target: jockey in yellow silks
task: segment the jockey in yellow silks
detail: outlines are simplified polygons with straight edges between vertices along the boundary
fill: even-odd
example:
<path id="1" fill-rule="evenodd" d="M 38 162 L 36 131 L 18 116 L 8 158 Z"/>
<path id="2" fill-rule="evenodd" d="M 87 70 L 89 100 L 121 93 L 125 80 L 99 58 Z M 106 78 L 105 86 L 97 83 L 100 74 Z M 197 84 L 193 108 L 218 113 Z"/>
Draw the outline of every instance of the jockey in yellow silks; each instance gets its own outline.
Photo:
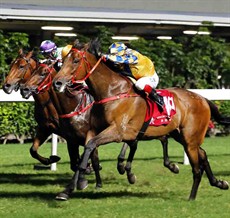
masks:
<path id="1" fill-rule="evenodd" d="M 155 70 L 154 64 L 153 63 L 149 58 L 134 50 L 127 47 L 124 43 L 120 42 L 116 42 L 118 43 L 113 43 L 109 48 L 109 54 L 102 55 L 104 59 L 109 60 L 115 63 L 116 64 L 123 64 L 124 68 L 124 73 L 126 76 L 130 76 L 136 79 L 137 81 L 135 85 L 137 89 L 145 92 L 151 98 L 152 98 L 162 109 L 164 104 L 163 97 L 157 94 L 155 90 L 159 82 L 159 78 Z"/>

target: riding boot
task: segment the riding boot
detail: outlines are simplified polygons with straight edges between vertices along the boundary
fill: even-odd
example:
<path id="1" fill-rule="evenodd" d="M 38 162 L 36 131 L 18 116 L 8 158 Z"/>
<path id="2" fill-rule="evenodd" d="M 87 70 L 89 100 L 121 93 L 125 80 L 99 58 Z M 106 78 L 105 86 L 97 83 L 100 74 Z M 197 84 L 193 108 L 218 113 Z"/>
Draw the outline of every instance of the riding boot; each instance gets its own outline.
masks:
<path id="1" fill-rule="evenodd" d="M 157 93 L 155 89 L 152 89 L 152 90 L 149 95 L 150 99 L 151 99 L 157 103 L 155 104 L 157 104 L 160 111 L 163 111 L 164 102 L 163 97 L 158 94 Z"/>

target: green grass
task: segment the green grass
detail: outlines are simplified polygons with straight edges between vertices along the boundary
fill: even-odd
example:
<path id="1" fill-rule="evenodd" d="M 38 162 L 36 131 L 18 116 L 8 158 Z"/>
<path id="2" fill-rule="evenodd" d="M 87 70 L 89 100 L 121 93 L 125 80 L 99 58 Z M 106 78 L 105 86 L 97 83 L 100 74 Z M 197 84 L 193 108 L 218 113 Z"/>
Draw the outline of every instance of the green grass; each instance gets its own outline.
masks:
<path id="1" fill-rule="evenodd" d="M 31 144 L 23 144 L 25 145 L 14 144 L 0 145 L 0 217 L 9 218 L 38 218 L 49 217 L 47 218 L 60 217 L 67 218 L 72 217 L 76 218 L 107 217 L 113 218 L 116 217 L 123 218 L 168 217 L 172 218 L 176 217 L 183 218 L 203 217 L 214 218 L 220 217 L 225 218 L 229 217 L 230 211 L 230 190 L 221 190 L 210 186 L 205 174 L 203 177 L 198 192 L 196 201 L 190 202 L 187 200 L 190 193 L 192 182 L 192 178 L 191 167 L 183 165 L 183 151 L 181 146 L 172 140 L 169 143 L 169 154 L 172 160 L 179 163 L 180 173 L 176 175 L 172 173 L 162 165 L 162 149 L 159 141 L 154 141 L 148 142 L 140 142 L 133 164 L 133 171 L 137 177 L 137 181 L 134 185 L 130 185 L 127 180 L 125 175 L 119 175 L 116 169 L 116 159 L 122 144 L 111 144 L 100 147 L 99 152 L 102 168 L 101 174 L 103 182 L 103 188 L 100 190 L 95 190 L 94 174 L 86 177 L 90 180 L 88 188 L 82 191 L 75 191 L 69 201 L 63 202 L 54 200 L 56 194 L 63 190 L 64 186 L 68 183 L 72 173 L 69 168 L 69 160 L 65 144 L 59 144 L 58 149 L 58 153 L 62 158 L 57 165 L 57 171 L 43 170 L 34 170 L 33 168 L 37 161 L 30 157 L 29 150 Z M 206 138 L 203 147 L 206 151 L 214 173 L 218 179 L 223 179 L 230 182 L 230 137 L 217 137 L 215 138 Z M 51 144 L 46 144 L 41 147 L 39 153 L 45 156 L 50 156 Z"/>

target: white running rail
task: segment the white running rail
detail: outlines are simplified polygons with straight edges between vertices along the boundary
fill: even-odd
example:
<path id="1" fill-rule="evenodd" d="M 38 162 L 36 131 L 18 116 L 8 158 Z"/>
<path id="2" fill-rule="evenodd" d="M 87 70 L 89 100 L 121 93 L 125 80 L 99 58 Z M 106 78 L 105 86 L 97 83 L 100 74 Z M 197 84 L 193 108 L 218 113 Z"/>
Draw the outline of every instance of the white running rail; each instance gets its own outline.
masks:
<path id="1" fill-rule="evenodd" d="M 199 94 L 204 97 L 210 100 L 230 100 L 230 89 L 189 89 L 189 90 Z M 32 102 L 34 101 L 32 97 L 31 97 L 27 100 L 23 98 L 22 97 L 19 92 L 15 92 L 11 94 L 7 94 L 2 90 L 0 90 L 0 102 Z M 57 155 L 57 135 L 53 134 L 52 138 L 52 142 L 51 155 Z M 184 152 L 184 161 L 183 161 L 185 165 L 189 165 L 189 161 L 187 156 Z M 52 163 L 54 164 L 51 164 L 51 170 L 56 170 L 56 163 Z"/>

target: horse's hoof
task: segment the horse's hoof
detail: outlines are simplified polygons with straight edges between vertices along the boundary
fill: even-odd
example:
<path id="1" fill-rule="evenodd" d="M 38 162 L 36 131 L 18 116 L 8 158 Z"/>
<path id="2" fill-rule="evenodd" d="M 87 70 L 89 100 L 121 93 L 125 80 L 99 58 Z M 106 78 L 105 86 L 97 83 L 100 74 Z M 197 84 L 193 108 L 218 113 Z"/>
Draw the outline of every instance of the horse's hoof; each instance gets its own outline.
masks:
<path id="1" fill-rule="evenodd" d="M 121 173 L 121 175 L 125 174 L 125 168 L 123 164 L 117 164 L 117 169 L 120 175 Z"/>
<path id="2" fill-rule="evenodd" d="M 130 174 L 129 176 L 128 174 L 128 180 L 130 184 L 134 184 L 136 181 L 136 176 L 134 174 Z"/>
<path id="3" fill-rule="evenodd" d="M 88 180 L 84 179 L 80 179 L 79 181 L 78 179 L 77 186 L 78 191 L 79 190 L 83 190 L 87 188 L 88 186 Z"/>
<path id="4" fill-rule="evenodd" d="M 226 181 L 222 181 L 222 185 L 221 189 L 226 190 L 230 189 L 229 188 L 229 183 Z"/>
<path id="5" fill-rule="evenodd" d="M 180 173 L 179 172 L 179 167 L 175 164 L 170 164 L 169 167 L 170 171 L 176 174 Z"/>
<path id="6" fill-rule="evenodd" d="M 58 162 L 61 158 L 59 156 L 54 155 L 50 156 L 49 160 L 50 159 L 49 163 L 50 161 L 50 164 Z"/>
<path id="7" fill-rule="evenodd" d="M 65 193 L 59 193 L 55 198 L 55 200 L 67 201 L 69 199 L 69 195 Z"/>
<path id="8" fill-rule="evenodd" d="M 96 190 L 100 190 L 102 188 L 102 184 L 97 184 L 95 187 Z"/>

